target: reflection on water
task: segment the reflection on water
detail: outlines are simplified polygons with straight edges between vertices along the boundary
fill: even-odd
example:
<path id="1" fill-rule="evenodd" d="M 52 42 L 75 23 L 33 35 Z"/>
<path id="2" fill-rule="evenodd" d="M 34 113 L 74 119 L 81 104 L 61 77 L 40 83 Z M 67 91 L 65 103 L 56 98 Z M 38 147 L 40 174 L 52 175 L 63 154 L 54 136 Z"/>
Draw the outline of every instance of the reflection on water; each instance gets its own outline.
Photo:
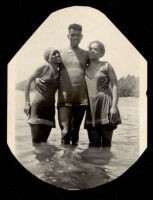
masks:
<path id="1" fill-rule="evenodd" d="M 39 162 L 39 164 L 43 170 L 43 176 L 37 175 L 42 179 L 51 184 L 56 184 L 60 187 L 64 187 L 70 189 L 80 189 L 92 187 L 103 184 L 111 180 L 108 172 L 107 174 L 107 166 L 110 160 L 113 155 L 109 148 L 86 148 L 86 149 L 79 147 L 67 145 L 62 145 L 57 147 L 44 143 L 36 146 L 35 152 L 32 153 L 36 156 L 35 157 Z"/>
<path id="2" fill-rule="evenodd" d="M 26 122 L 26 117 L 23 112 L 24 96 L 22 92 L 17 92 L 16 117 L 16 125 L 15 129 L 16 143 L 15 145 L 16 149 L 16 156 L 20 163 L 33 174 L 46 182 L 65 189 L 82 189 L 94 187 L 108 182 L 116 178 L 126 171 L 138 158 L 139 154 L 139 117 L 138 103 L 139 99 L 135 98 L 120 98 L 119 107 L 122 119 L 122 123 L 114 132 L 111 150 L 110 148 L 88 147 L 88 139 L 86 130 L 83 127 L 83 122 L 80 131 L 80 140 L 78 146 L 66 145 L 60 145 L 60 130 L 57 122 L 57 128 L 52 130 L 47 143 L 43 143 L 33 146 L 31 140 L 30 129 Z"/>

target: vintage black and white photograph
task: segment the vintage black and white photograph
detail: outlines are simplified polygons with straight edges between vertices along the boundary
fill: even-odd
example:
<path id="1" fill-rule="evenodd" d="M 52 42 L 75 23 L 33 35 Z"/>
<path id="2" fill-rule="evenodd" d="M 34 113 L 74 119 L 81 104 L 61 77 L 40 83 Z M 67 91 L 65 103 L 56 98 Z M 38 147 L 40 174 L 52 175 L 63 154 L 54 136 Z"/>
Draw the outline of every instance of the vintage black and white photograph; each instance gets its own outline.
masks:
<path id="1" fill-rule="evenodd" d="M 135 47 L 111 21 L 105 14 L 95 8 L 84 6 L 73 6 L 58 10 L 50 14 L 46 19 L 19 50 L 8 64 L 8 119 L 7 142 L 10 149 L 13 154 L 22 166 L 37 178 L 56 187 L 68 190 L 80 190 L 92 188 L 108 183 L 116 179 L 126 172 L 139 158 L 147 147 L 147 100 L 146 96 L 147 84 L 147 62 Z"/>

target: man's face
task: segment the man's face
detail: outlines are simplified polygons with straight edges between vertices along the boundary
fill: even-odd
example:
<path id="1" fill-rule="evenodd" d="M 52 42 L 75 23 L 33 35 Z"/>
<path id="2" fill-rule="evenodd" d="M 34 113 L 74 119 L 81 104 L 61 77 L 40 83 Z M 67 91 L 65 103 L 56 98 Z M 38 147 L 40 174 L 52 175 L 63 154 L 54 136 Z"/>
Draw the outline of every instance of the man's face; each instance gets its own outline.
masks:
<path id="1" fill-rule="evenodd" d="M 71 46 L 78 46 L 78 45 L 80 42 L 82 38 L 82 34 L 81 31 L 76 30 L 72 29 L 70 29 L 69 33 L 68 38 L 70 41 Z"/>

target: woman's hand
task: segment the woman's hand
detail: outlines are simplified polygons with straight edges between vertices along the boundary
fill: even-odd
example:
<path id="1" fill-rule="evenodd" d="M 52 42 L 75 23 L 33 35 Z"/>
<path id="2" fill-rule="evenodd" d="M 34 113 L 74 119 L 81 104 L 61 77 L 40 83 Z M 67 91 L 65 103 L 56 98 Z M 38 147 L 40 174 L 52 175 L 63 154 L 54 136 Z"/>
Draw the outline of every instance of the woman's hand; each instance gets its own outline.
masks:
<path id="1" fill-rule="evenodd" d="M 35 81 L 34 81 L 37 89 L 40 93 L 44 93 L 46 90 L 46 88 L 45 81 L 40 78 L 36 78 Z"/>
<path id="2" fill-rule="evenodd" d="M 110 122 L 113 123 L 115 122 L 118 114 L 118 111 L 117 106 L 112 106 L 111 110 L 110 111 Z"/>
<path id="3" fill-rule="evenodd" d="M 26 102 L 25 105 L 24 110 L 25 114 L 30 115 L 31 110 L 31 106 L 29 102 Z"/>

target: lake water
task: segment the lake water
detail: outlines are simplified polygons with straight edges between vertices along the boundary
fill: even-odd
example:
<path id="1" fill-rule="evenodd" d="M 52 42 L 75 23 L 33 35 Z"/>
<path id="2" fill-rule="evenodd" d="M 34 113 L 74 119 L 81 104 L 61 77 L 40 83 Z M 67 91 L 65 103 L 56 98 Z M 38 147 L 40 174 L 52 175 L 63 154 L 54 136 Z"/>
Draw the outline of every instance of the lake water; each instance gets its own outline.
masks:
<path id="1" fill-rule="evenodd" d="M 16 99 L 15 128 L 15 155 L 19 162 L 28 170 L 37 177 L 44 181 L 61 188 L 74 190 L 90 188 L 104 184 L 122 175 L 139 157 L 139 108 L 138 104 L 139 100 L 138 98 L 120 98 L 118 107 L 120 111 L 122 122 L 114 132 L 113 136 L 111 149 L 99 147 L 88 147 L 88 139 L 86 130 L 83 127 L 84 122 L 82 123 L 80 131 L 80 138 L 78 146 L 66 145 L 60 145 L 60 131 L 58 123 L 56 124 L 57 128 L 52 130 L 47 143 L 42 143 L 36 146 L 32 146 L 30 129 L 26 121 L 26 116 L 23 111 L 24 105 L 24 93 L 16 90 Z"/>

